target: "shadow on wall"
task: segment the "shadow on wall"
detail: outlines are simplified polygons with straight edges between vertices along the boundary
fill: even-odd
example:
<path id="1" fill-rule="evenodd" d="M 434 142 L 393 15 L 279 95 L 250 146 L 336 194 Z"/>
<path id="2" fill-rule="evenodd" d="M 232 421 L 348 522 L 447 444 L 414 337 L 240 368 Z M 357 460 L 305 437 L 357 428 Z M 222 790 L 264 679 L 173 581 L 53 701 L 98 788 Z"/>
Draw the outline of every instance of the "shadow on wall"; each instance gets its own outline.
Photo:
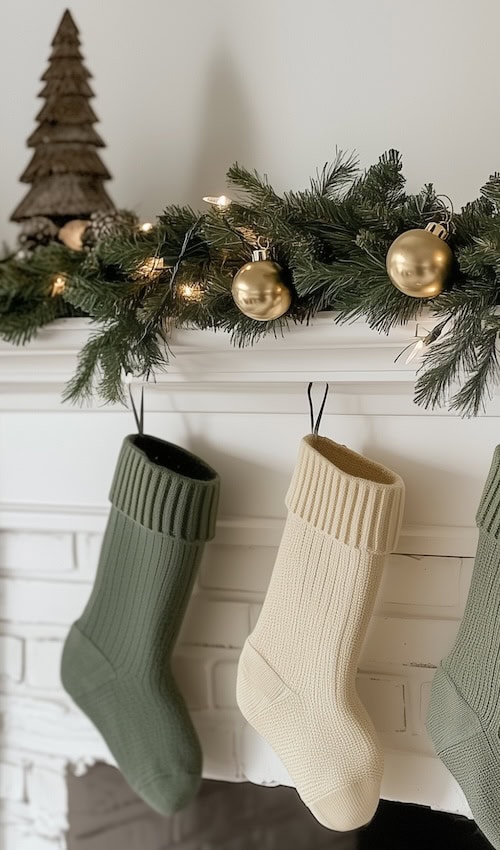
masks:
<path id="1" fill-rule="evenodd" d="M 222 195 L 225 187 L 225 175 L 230 165 L 237 160 L 243 163 L 250 163 L 255 157 L 255 125 L 244 83 L 233 61 L 230 49 L 222 40 L 212 55 L 212 59 L 207 68 L 205 83 L 204 109 L 200 113 L 200 120 L 198 132 L 198 152 L 195 156 L 188 196 Z"/>

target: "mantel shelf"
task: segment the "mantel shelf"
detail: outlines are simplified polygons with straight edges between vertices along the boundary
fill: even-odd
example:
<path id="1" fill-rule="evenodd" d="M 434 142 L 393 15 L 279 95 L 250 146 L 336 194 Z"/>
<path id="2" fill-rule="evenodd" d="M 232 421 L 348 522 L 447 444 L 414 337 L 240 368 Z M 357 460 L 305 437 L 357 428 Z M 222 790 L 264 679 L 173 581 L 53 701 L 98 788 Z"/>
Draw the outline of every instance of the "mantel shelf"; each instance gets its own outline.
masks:
<path id="1" fill-rule="evenodd" d="M 196 396 L 197 409 L 213 410 L 211 399 L 217 390 L 217 409 L 221 410 L 223 394 L 231 394 L 231 405 L 237 402 L 242 411 L 257 412 L 265 404 L 270 412 L 287 413 L 303 409 L 304 384 L 312 380 L 328 382 L 335 400 L 329 403 L 330 412 L 345 413 L 416 415 L 452 415 L 444 408 L 430 411 L 417 407 L 412 400 L 419 360 L 405 364 L 405 358 L 395 359 L 422 329 L 430 330 L 437 322 L 426 313 L 417 321 L 393 328 L 388 335 L 375 332 L 363 319 L 347 324 L 336 324 L 334 313 L 321 313 L 307 325 L 293 326 L 280 337 L 268 336 L 247 347 L 235 347 L 228 333 L 194 329 L 172 329 L 164 368 L 147 387 L 148 410 L 175 410 L 175 396 L 182 393 L 184 409 L 190 409 L 189 392 Z M 64 319 L 45 327 L 28 345 L 18 347 L 0 340 L 0 409 L 73 410 L 72 404 L 60 404 L 64 386 L 76 369 L 78 354 L 93 332 L 94 327 L 88 319 Z M 490 402 L 486 416 L 500 415 L 500 395 Z M 103 405 L 97 398 L 88 409 L 121 410 L 119 406 Z"/>

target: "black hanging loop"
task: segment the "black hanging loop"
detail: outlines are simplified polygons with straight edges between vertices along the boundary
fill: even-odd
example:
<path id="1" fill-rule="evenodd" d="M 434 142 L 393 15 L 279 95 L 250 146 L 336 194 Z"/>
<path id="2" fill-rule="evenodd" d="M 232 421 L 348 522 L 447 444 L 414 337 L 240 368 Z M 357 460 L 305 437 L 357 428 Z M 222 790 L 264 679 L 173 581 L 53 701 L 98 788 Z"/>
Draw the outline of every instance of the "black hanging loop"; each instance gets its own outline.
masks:
<path id="1" fill-rule="evenodd" d="M 129 395 L 133 413 L 139 435 L 143 435 L 144 431 L 144 385 L 141 385 L 141 395 L 140 408 L 138 413 L 132 392 L 132 385 L 133 384 L 129 383 Z"/>
<path id="2" fill-rule="evenodd" d="M 325 382 L 325 390 L 323 398 L 315 424 L 314 421 L 314 413 L 312 397 L 311 393 L 313 385 L 313 382 L 309 382 L 307 393 L 308 396 L 310 412 L 311 432 L 314 436 L 318 436 L 319 429 L 325 406 L 329 390 L 329 385 Z"/>

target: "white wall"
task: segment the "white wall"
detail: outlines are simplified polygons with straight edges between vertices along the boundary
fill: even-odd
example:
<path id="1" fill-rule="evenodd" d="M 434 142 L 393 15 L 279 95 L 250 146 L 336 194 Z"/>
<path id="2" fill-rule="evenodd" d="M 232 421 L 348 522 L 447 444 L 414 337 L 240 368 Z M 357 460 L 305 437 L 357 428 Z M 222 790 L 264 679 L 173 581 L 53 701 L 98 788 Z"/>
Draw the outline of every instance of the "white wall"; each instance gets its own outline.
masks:
<path id="1" fill-rule="evenodd" d="M 86 61 L 93 74 L 100 129 L 109 146 L 104 157 L 114 176 L 109 190 L 118 205 L 136 208 L 144 217 L 152 217 L 171 201 L 201 205 L 201 195 L 221 193 L 226 167 L 236 159 L 265 172 L 278 187 L 300 187 L 336 150 L 356 148 L 364 165 L 371 164 L 386 147 L 397 147 L 403 152 L 411 188 L 431 180 L 459 204 L 473 198 L 490 173 L 500 167 L 500 128 L 498 34 L 500 26 L 500 5 L 492 0 L 290 0 L 102 0 L 73 0 L 70 7 L 80 28 Z M 40 75 L 45 71 L 51 39 L 66 3 L 62 0 L 0 0 L 0 113 L 2 120 L 0 175 L 0 238 L 13 239 L 17 229 L 6 222 L 25 190 L 16 180 L 30 157 L 24 142 L 34 126 Z"/>

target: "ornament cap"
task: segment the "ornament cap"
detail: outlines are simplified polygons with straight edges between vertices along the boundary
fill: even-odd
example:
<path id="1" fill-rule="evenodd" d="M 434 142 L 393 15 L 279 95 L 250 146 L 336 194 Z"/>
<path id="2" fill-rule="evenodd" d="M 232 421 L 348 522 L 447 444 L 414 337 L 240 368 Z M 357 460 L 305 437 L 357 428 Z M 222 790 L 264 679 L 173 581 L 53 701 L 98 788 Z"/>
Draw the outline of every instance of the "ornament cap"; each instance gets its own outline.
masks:
<path id="1" fill-rule="evenodd" d="M 441 239 L 446 241 L 449 235 L 449 231 L 446 225 L 436 222 L 430 222 L 424 229 Z"/>
<path id="2" fill-rule="evenodd" d="M 270 259 L 270 255 L 269 248 L 265 247 L 256 247 L 252 252 L 252 262 L 265 261 Z"/>

